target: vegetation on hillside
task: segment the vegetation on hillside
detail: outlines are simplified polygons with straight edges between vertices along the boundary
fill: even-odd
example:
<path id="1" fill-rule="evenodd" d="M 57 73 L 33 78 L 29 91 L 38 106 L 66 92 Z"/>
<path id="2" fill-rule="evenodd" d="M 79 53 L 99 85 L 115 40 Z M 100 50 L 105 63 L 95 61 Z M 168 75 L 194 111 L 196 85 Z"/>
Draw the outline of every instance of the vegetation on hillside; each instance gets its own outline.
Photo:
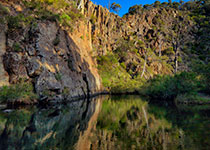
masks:
<path id="1" fill-rule="evenodd" d="M 36 24 L 37 21 L 42 20 L 46 20 L 58 22 L 61 25 L 72 31 L 76 22 L 80 20 L 84 17 L 77 8 L 77 5 L 75 1 L 67 0 L 59 0 L 61 1 L 53 0 L 34 0 L 30 1 L 26 0 L 20 0 L 15 3 L 20 3 L 22 8 L 22 11 L 18 12 L 15 16 L 9 12 L 10 8 L 3 6 L 0 2 L 0 7 L 4 8 L 0 14 L 3 16 L 0 16 L 0 22 L 4 23 L 8 25 L 9 31 L 13 31 L 24 27 L 32 24 Z"/>
<path id="2" fill-rule="evenodd" d="M 180 99 L 181 95 L 183 96 L 185 100 L 192 100 L 199 101 L 205 99 L 209 100 L 210 98 L 206 97 L 204 98 L 201 93 L 209 94 L 209 84 L 210 68 L 209 64 L 210 54 L 209 35 L 210 23 L 209 12 L 210 2 L 206 0 L 203 1 L 177 2 L 169 3 L 165 2 L 161 3 L 158 1 L 150 5 L 136 5 L 130 8 L 128 15 L 141 15 L 147 11 L 153 9 L 158 9 L 161 13 L 161 15 L 157 14 L 155 18 L 156 26 L 154 26 L 155 32 L 151 31 L 151 35 L 140 40 L 139 38 L 132 33 L 126 37 L 118 40 L 118 47 L 110 54 L 109 52 L 107 55 L 98 57 L 99 70 L 103 80 L 104 86 L 109 88 L 111 92 L 116 92 L 137 91 L 150 97 L 150 99 L 157 100 L 171 100 Z M 158 49 L 153 49 L 150 43 L 150 37 L 156 33 L 154 38 L 158 38 L 161 44 L 161 40 L 168 43 L 172 46 L 168 49 L 163 51 Z M 173 14 L 168 14 L 164 17 L 164 11 L 169 9 L 178 11 L 178 16 L 169 20 L 165 19 Z M 156 66 L 161 66 L 161 71 L 156 72 L 152 65 L 156 62 Z M 123 86 L 127 88 L 120 89 Z M 164 24 L 167 22 L 172 24 Z M 135 86 L 131 86 L 133 82 Z"/>

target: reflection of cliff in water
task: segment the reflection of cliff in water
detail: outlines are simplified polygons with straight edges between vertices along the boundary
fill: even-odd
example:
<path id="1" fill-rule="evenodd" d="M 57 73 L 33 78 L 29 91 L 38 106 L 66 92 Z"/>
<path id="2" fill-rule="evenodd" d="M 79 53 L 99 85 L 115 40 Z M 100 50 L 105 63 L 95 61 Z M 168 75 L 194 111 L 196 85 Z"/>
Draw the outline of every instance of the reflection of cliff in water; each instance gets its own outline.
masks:
<path id="1" fill-rule="evenodd" d="M 84 137 L 89 135 L 92 123 L 91 122 L 97 119 L 97 115 L 98 111 L 101 102 L 98 97 L 97 99 L 78 101 L 70 103 L 65 106 L 56 106 L 56 108 L 51 108 L 36 110 L 38 109 L 30 110 L 18 110 L 9 114 L 2 114 L 0 119 L 2 120 L 0 124 L 0 150 L 12 149 L 16 150 L 23 149 L 29 150 L 38 149 L 48 150 L 49 149 L 59 149 L 63 150 L 74 149 L 75 146 L 78 149 L 82 149 L 82 145 L 76 146 L 78 142 L 84 144 L 85 139 Z"/>

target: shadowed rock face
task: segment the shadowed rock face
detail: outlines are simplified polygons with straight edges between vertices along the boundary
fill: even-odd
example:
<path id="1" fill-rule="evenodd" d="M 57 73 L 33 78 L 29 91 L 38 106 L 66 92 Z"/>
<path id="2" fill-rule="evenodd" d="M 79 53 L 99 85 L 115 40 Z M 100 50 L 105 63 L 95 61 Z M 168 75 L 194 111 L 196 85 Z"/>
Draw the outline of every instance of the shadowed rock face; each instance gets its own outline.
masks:
<path id="1" fill-rule="evenodd" d="M 7 42 L 7 51 L 4 55 L 4 66 L 9 75 L 9 79 L 10 83 L 16 83 L 19 79 L 24 78 L 31 79 L 35 86 L 36 92 L 41 96 L 47 96 L 53 99 L 61 99 L 65 98 L 72 99 L 84 97 L 100 92 L 101 86 L 100 78 L 95 68 L 91 57 L 89 53 L 91 50 L 91 46 L 86 43 L 90 41 L 78 41 L 78 39 L 72 37 L 69 32 L 62 29 L 55 23 L 46 21 L 48 22 L 39 22 L 35 27 L 31 26 L 30 28 L 22 29 L 16 36 L 12 35 L 15 33 L 8 33 Z M 84 45 L 89 45 L 87 47 L 78 46 L 78 44 Z M 16 45 L 16 49 L 14 49 L 14 45 Z"/>

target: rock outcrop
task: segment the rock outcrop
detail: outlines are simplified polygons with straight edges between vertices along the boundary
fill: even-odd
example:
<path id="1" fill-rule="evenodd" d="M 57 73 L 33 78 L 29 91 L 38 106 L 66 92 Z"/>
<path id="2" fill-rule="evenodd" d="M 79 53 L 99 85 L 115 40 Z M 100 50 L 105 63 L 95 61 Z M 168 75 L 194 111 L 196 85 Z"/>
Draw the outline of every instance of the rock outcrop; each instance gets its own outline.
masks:
<path id="1" fill-rule="evenodd" d="M 21 78 L 30 78 L 34 84 L 36 92 L 41 96 L 49 96 L 53 98 L 53 99 L 58 98 L 64 98 L 65 95 L 67 99 L 87 97 L 100 91 L 102 87 L 99 76 L 96 69 L 94 68 L 94 64 L 90 55 L 91 48 L 89 44 L 84 44 L 89 41 L 87 41 L 80 39 L 80 41 L 73 36 L 54 22 L 45 21 L 43 22 L 38 22 L 35 27 L 32 26 L 29 28 L 24 29 L 15 37 L 10 34 L 7 39 L 7 51 L 4 56 L 4 64 L 5 68 L 9 75 L 10 79 L 10 83 L 15 83 Z"/>

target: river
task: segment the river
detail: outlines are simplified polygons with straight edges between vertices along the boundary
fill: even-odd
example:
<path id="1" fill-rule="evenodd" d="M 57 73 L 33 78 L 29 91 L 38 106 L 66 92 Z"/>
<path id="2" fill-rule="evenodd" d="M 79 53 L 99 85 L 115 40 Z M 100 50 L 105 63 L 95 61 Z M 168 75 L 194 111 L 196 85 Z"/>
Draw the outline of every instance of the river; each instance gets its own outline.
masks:
<path id="1" fill-rule="evenodd" d="M 88 100 L 75 101 L 64 105 L 65 104 L 41 107 L 35 107 L 37 106 L 12 109 L 4 109 L 0 110 L 0 150 L 85 150 L 170 150 L 210 150 L 210 106 L 192 106 L 181 105 L 177 106 L 164 103 L 155 104 L 149 103 L 139 96 L 126 95 L 124 96 L 101 96 Z"/>

